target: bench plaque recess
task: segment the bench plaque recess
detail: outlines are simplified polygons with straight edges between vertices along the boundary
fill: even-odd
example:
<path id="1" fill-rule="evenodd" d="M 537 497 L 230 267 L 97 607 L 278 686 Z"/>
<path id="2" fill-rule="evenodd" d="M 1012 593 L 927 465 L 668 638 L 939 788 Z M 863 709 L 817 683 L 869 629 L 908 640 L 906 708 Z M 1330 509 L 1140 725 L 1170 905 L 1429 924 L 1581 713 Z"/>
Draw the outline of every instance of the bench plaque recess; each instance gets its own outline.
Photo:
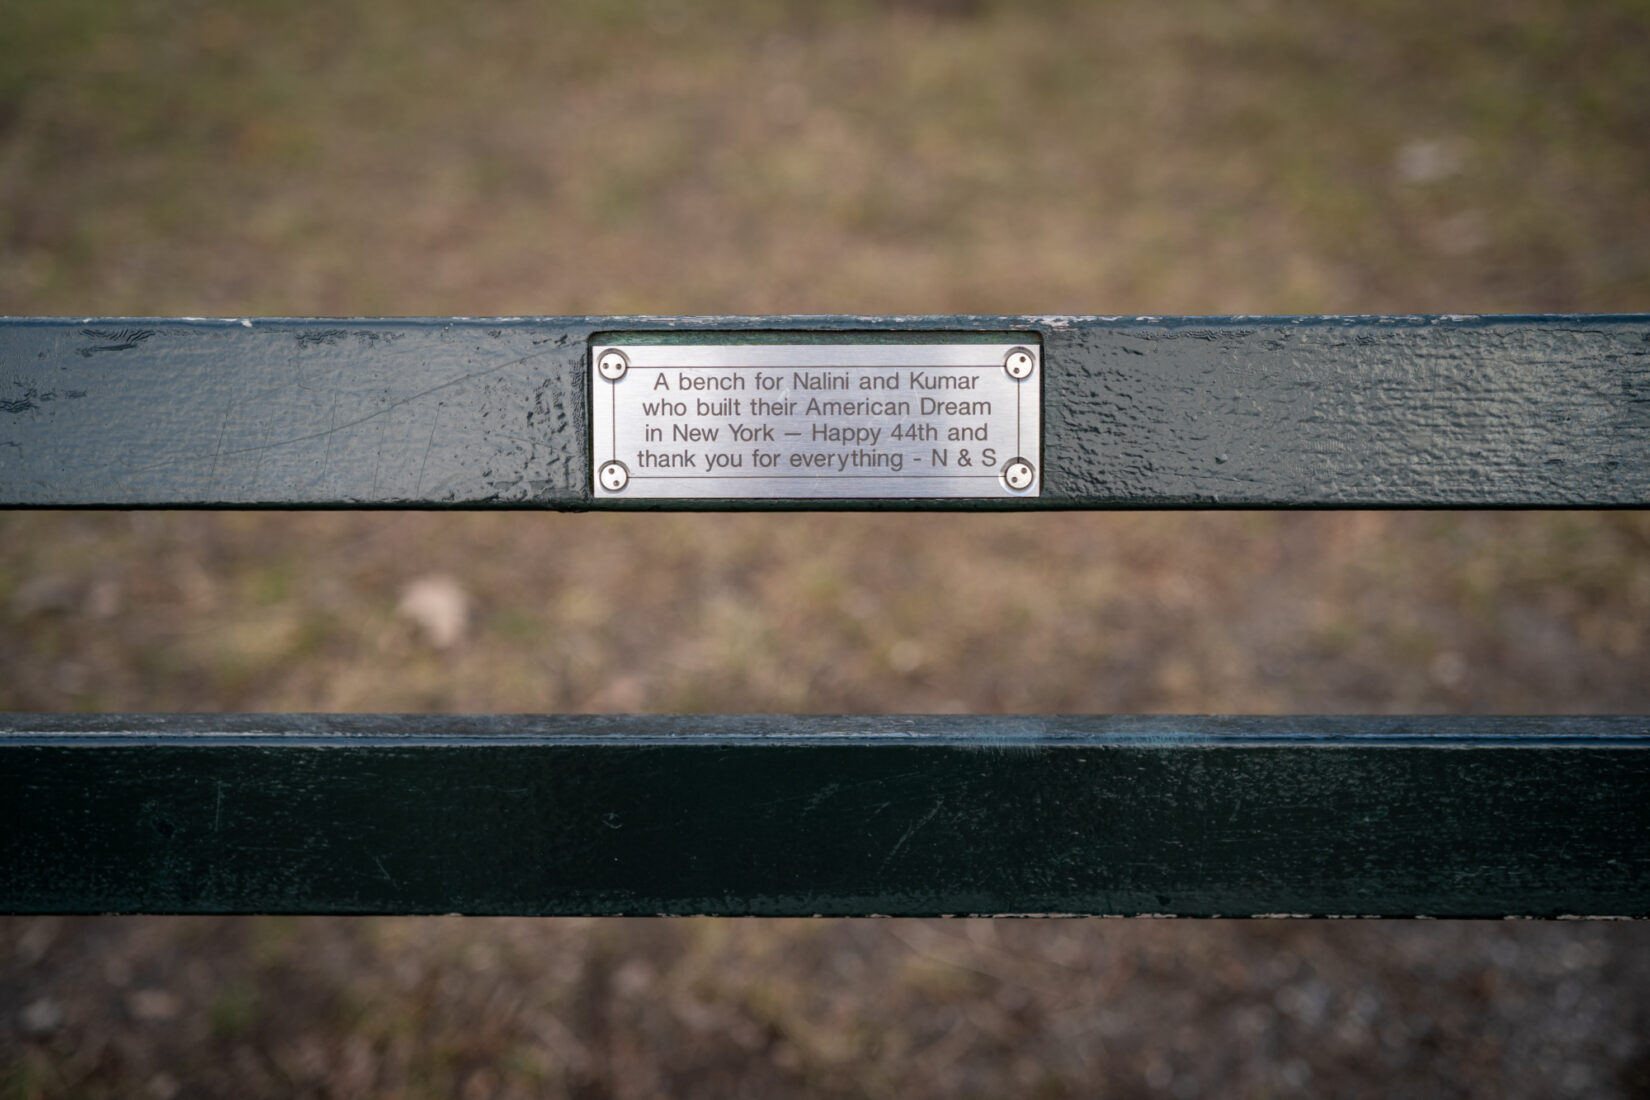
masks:
<path id="1" fill-rule="evenodd" d="M 1037 497 L 1041 489 L 1041 347 L 1034 338 L 1001 342 L 848 343 L 594 343 L 590 355 L 594 496 L 604 499 L 880 499 Z"/>

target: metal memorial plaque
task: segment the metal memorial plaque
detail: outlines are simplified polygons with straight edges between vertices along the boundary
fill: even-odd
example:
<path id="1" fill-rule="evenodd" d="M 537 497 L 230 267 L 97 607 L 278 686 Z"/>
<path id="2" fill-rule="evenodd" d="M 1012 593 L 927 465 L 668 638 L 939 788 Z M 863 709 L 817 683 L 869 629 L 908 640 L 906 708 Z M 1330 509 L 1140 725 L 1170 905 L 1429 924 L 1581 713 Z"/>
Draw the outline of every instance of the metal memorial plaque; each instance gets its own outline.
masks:
<path id="1" fill-rule="evenodd" d="M 590 351 L 594 494 L 597 499 L 797 499 L 1026 498 L 1041 494 L 1041 348 L 1034 338 L 1011 342 L 945 343 L 596 343 Z"/>

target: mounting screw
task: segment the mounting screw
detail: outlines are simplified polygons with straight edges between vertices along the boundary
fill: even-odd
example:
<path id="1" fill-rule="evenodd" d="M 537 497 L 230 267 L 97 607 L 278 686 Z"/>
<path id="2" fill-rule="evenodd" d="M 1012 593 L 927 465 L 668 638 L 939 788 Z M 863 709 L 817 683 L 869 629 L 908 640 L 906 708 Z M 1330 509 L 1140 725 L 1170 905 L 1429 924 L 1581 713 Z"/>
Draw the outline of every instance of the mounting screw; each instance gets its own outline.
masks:
<path id="1" fill-rule="evenodd" d="M 1035 476 L 1034 469 L 1028 461 L 1022 458 L 1016 457 L 1009 460 L 1004 466 L 1001 477 L 1005 485 L 1010 489 L 1016 491 L 1022 491 L 1032 486 Z"/>
<path id="2" fill-rule="evenodd" d="M 598 469 L 598 482 L 605 489 L 611 492 L 617 492 L 623 490 L 627 485 L 630 477 L 627 467 L 621 462 L 614 460 L 605 463 Z"/>
<path id="3" fill-rule="evenodd" d="M 610 349 L 601 354 L 597 363 L 598 372 L 607 380 L 616 382 L 624 376 L 628 369 L 628 359 L 622 352 Z"/>
<path id="4" fill-rule="evenodd" d="M 1034 368 L 1035 358 L 1029 350 L 1023 347 L 1017 347 L 1010 350 L 1004 358 L 1004 369 L 1009 376 L 1016 380 L 1023 380 L 1030 376 Z"/>

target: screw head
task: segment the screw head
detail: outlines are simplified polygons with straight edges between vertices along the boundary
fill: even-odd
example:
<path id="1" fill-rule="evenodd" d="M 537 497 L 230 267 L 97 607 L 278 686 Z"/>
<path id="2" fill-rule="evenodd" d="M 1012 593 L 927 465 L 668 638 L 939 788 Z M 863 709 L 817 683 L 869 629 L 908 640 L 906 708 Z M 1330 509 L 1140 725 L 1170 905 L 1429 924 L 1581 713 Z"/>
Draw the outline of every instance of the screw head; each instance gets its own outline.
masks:
<path id="1" fill-rule="evenodd" d="M 1031 464 L 1023 458 L 1016 457 L 1009 460 L 1004 466 L 1001 476 L 1004 483 L 1011 491 L 1024 491 L 1032 485 L 1035 479 L 1035 472 Z"/>
<path id="2" fill-rule="evenodd" d="M 621 462 L 614 460 L 605 463 L 599 468 L 597 476 L 598 482 L 606 491 L 617 492 L 622 490 L 628 485 L 629 475 L 627 467 Z"/>
<path id="3" fill-rule="evenodd" d="M 610 349 L 603 352 L 599 357 L 597 363 L 597 368 L 602 377 L 610 381 L 617 381 L 624 376 L 628 369 L 628 358 L 620 351 Z"/>
<path id="4" fill-rule="evenodd" d="M 1034 368 L 1035 358 L 1027 348 L 1017 347 L 1010 350 L 1004 358 L 1004 369 L 1009 376 L 1016 380 L 1023 380 L 1030 376 Z"/>

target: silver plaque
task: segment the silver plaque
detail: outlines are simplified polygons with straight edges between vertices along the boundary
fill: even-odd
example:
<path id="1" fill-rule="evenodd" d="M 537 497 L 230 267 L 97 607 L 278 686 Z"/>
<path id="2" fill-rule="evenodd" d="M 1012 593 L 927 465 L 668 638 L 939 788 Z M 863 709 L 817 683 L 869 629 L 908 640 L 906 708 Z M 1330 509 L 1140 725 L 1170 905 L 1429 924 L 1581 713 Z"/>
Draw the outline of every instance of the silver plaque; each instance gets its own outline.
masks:
<path id="1" fill-rule="evenodd" d="M 748 344 L 595 344 L 590 351 L 594 495 L 599 498 L 790 499 L 1023 498 L 1041 495 L 1041 347 L 1035 340 L 1008 343 Z"/>

